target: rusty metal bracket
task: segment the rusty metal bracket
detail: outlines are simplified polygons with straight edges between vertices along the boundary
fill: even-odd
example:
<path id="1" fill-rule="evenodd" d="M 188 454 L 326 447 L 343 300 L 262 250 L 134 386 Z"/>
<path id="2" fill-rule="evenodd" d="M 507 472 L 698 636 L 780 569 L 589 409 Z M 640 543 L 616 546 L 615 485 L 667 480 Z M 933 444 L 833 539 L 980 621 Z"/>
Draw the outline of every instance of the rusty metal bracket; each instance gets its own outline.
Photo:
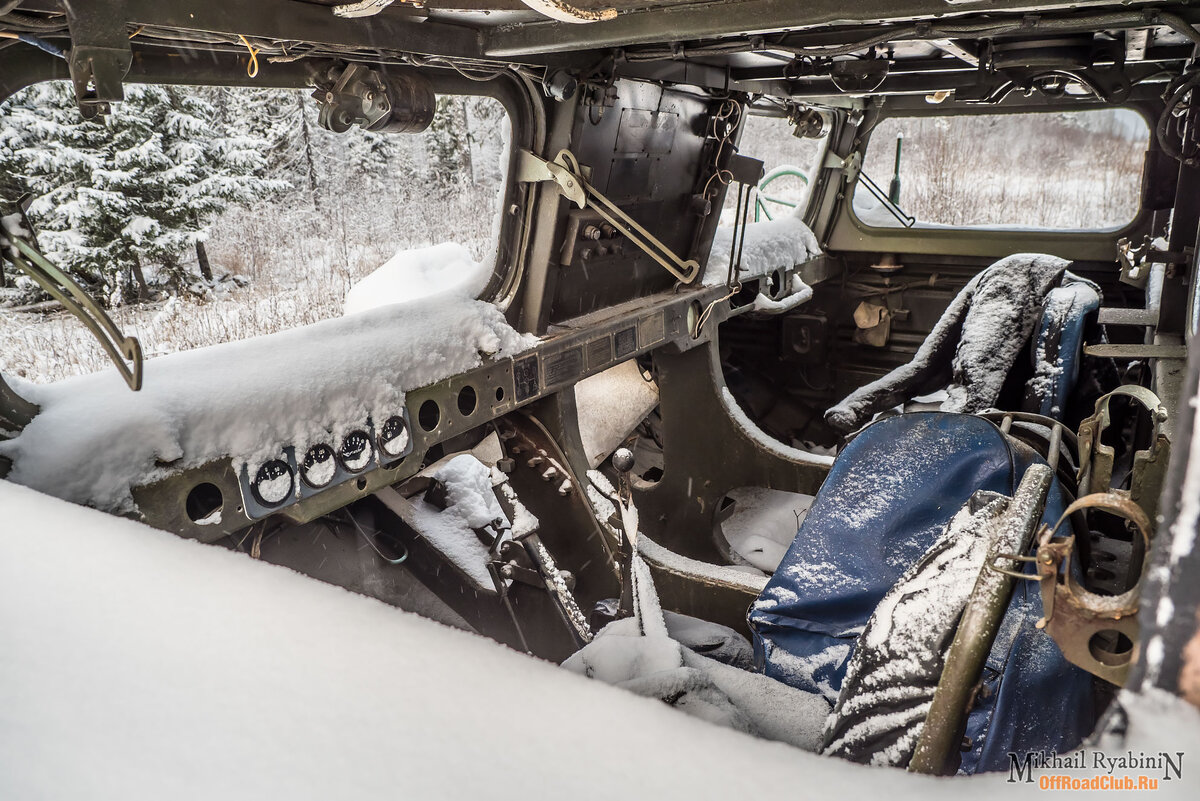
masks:
<path id="1" fill-rule="evenodd" d="M 584 24 L 594 22 L 611 20 L 616 18 L 618 11 L 614 8 L 581 8 L 570 4 L 562 0 L 520 0 L 527 6 L 556 21 L 573 24 Z"/>
<path id="2" fill-rule="evenodd" d="M 1156 394 L 1150 390 L 1136 385 L 1124 385 L 1097 400 L 1094 414 L 1081 423 L 1078 434 L 1079 456 L 1079 489 L 1081 495 L 1111 491 L 1126 495 L 1139 505 L 1151 521 L 1155 518 L 1158 502 L 1169 458 L 1170 444 L 1167 432 L 1168 412 Z M 1102 442 L 1102 435 L 1112 422 L 1110 404 L 1114 397 L 1128 397 L 1139 403 L 1150 413 L 1154 426 L 1153 440 L 1150 446 L 1134 453 L 1132 479 L 1129 491 L 1110 490 L 1115 456 L 1114 448 Z"/>
<path id="3" fill-rule="evenodd" d="M 1189 264 L 1195 256 L 1192 248 L 1184 248 L 1180 253 L 1157 248 L 1147 234 L 1136 247 L 1127 236 L 1119 239 L 1117 243 L 1118 262 L 1121 266 L 1121 282 L 1140 288 L 1145 288 L 1152 264 L 1173 265 Z"/>
<path id="4" fill-rule="evenodd" d="M 552 182 L 557 184 L 561 194 L 581 209 L 587 205 L 587 194 L 583 185 L 570 171 L 556 161 L 546 161 L 526 149 L 519 152 L 518 165 L 518 181 L 525 183 Z"/>
<path id="5" fill-rule="evenodd" d="M 1068 661 L 1118 686 L 1123 686 L 1138 650 L 1139 626 L 1137 616 L 1142 580 L 1120 595 L 1104 596 L 1092 593 L 1079 584 L 1071 570 L 1071 559 L 1075 544 L 1075 536 L 1059 537 L 1056 532 L 1074 513 L 1088 509 L 1097 509 L 1122 517 L 1137 529 L 1148 552 L 1151 538 L 1151 522 L 1142 507 L 1123 494 L 1108 492 L 1085 495 L 1069 505 L 1053 528 L 1043 527 L 1036 559 L 1043 603 L 1043 618 L 1036 624 L 1053 638 Z"/>

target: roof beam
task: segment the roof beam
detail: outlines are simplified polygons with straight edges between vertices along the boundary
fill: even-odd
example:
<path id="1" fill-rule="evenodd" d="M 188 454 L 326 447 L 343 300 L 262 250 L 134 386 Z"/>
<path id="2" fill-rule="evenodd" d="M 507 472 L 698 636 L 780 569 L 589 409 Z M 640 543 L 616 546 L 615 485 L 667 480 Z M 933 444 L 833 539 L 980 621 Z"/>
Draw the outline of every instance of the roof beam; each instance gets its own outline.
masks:
<path id="1" fill-rule="evenodd" d="M 365 19 L 348 19 L 335 16 L 329 6 L 289 0 L 250 0 L 235 2 L 209 0 L 86 0 L 94 13 L 100 13 L 136 26 L 142 25 L 236 36 L 309 42 L 324 45 L 409 52 L 420 54 L 467 58 L 480 58 L 484 38 L 477 28 L 438 22 L 408 13 L 388 13 Z M 29 10 L 62 11 L 54 0 L 37 0 L 24 6 Z M 102 13 L 94 6 L 104 6 Z"/>
<path id="2" fill-rule="evenodd" d="M 801 3 L 791 0 L 744 0 L 740 2 L 704 2 L 676 5 L 663 5 L 619 14 L 615 19 L 583 25 L 572 25 L 550 21 L 500 25 L 486 34 L 484 52 L 490 58 L 510 58 L 533 54 L 688 41 L 774 33 L 788 30 L 837 25 L 926 21 L 949 24 L 971 14 L 1034 13 L 1042 16 L 1059 10 L 1082 18 L 1090 10 L 1112 9 L 1129 14 L 1140 13 L 1109 0 L 993 0 L 989 2 L 950 2 L 946 0 L 861 0 L 853 4 L 853 17 L 847 9 L 846 0 L 811 0 Z M 1170 7 L 1177 14 L 1184 9 Z"/>

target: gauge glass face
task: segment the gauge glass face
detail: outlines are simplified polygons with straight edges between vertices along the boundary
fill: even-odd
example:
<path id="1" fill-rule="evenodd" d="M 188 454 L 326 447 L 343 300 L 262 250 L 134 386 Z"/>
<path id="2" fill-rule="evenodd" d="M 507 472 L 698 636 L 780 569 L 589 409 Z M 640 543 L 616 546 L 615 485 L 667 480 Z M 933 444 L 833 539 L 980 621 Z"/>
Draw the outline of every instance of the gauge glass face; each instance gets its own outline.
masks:
<path id="1" fill-rule="evenodd" d="M 336 470 L 335 453 L 329 445 L 323 444 L 317 444 L 308 449 L 304 457 L 301 467 L 301 476 L 307 485 L 318 489 L 326 486 L 333 480 Z"/>
<path id="2" fill-rule="evenodd" d="M 348 471 L 354 473 L 363 471 L 370 465 L 373 455 L 373 450 L 369 436 L 364 432 L 360 430 L 352 432 L 346 436 L 341 445 L 338 456 L 341 465 Z"/>
<path id="3" fill-rule="evenodd" d="M 401 416 L 393 416 L 386 421 L 380 430 L 379 441 L 381 450 L 388 456 L 395 457 L 402 455 L 407 448 L 410 440 L 408 428 Z"/>
<path id="4" fill-rule="evenodd" d="M 259 468 L 251 485 L 252 492 L 258 502 L 264 506 L 273 507 L 282 504 L 291 496 L 294 489 L 294 478 L 291 467 L 285 461 L 277 459 L 265 463 Z"/>

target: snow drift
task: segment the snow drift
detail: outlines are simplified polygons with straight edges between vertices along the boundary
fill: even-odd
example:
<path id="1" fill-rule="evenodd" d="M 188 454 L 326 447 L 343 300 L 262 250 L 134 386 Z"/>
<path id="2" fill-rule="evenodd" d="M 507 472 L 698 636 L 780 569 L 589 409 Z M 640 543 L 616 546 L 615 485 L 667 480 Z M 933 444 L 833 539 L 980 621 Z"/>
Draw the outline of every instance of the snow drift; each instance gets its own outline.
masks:
<path id="1" fill-rule="evenodd" d="M 488 264 L 475 261 L 463 245 L 451 241 L 427 247 L 401 250 L 381 266 L 356 283 L 347 293 L 344 312 L 349 315 L 381 306 L 414 301 L 447 294 L 474 298 L 484 289 L 491 271 Z"/>

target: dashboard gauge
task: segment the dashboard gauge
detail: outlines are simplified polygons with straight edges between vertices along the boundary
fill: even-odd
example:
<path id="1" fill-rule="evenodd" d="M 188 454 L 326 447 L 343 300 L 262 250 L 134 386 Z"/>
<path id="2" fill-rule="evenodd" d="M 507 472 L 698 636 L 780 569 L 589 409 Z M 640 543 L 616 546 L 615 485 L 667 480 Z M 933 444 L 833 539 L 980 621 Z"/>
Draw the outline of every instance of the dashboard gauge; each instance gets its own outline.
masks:
<path id="1" fill-rule="evenodd" d="M 251 485 L 251 490 L 255 500 L 265 507 L 276 507 L 288 500 L 292 495 L 295 487 L 293 471 L 286 461 L 276 459 L 267 462 L 259 468 Z"/>
<path id="2" fill-rule="evenodd" d="M 328 445 L 322 443 L 311 446 L 304 456 L 300 469 L 301 477 L 308 486 L 318 490 L 326 486 L 333 480 L 336 470 L 335 455 L 333 449 Z"/>
<path id="3" fill-rule="evenodd" d="M 401 416 L 393 416 L 388 418 L 381 428 L 379 436 L 379 446 L 383 453 L 390 457 L 398 457 L 403 455 L 409 446 L 410 436 L 407 424 Z"/>
<path id="4" fill-rule="evenodd" d="M 374 454 L 371 440 L 367 433 L 361 430 L 355 430 L 347 435 L 343 440 L 338 453 L 338 460 L 344 469 L 352 473 L 362 472 L 370 465 Z"/>

